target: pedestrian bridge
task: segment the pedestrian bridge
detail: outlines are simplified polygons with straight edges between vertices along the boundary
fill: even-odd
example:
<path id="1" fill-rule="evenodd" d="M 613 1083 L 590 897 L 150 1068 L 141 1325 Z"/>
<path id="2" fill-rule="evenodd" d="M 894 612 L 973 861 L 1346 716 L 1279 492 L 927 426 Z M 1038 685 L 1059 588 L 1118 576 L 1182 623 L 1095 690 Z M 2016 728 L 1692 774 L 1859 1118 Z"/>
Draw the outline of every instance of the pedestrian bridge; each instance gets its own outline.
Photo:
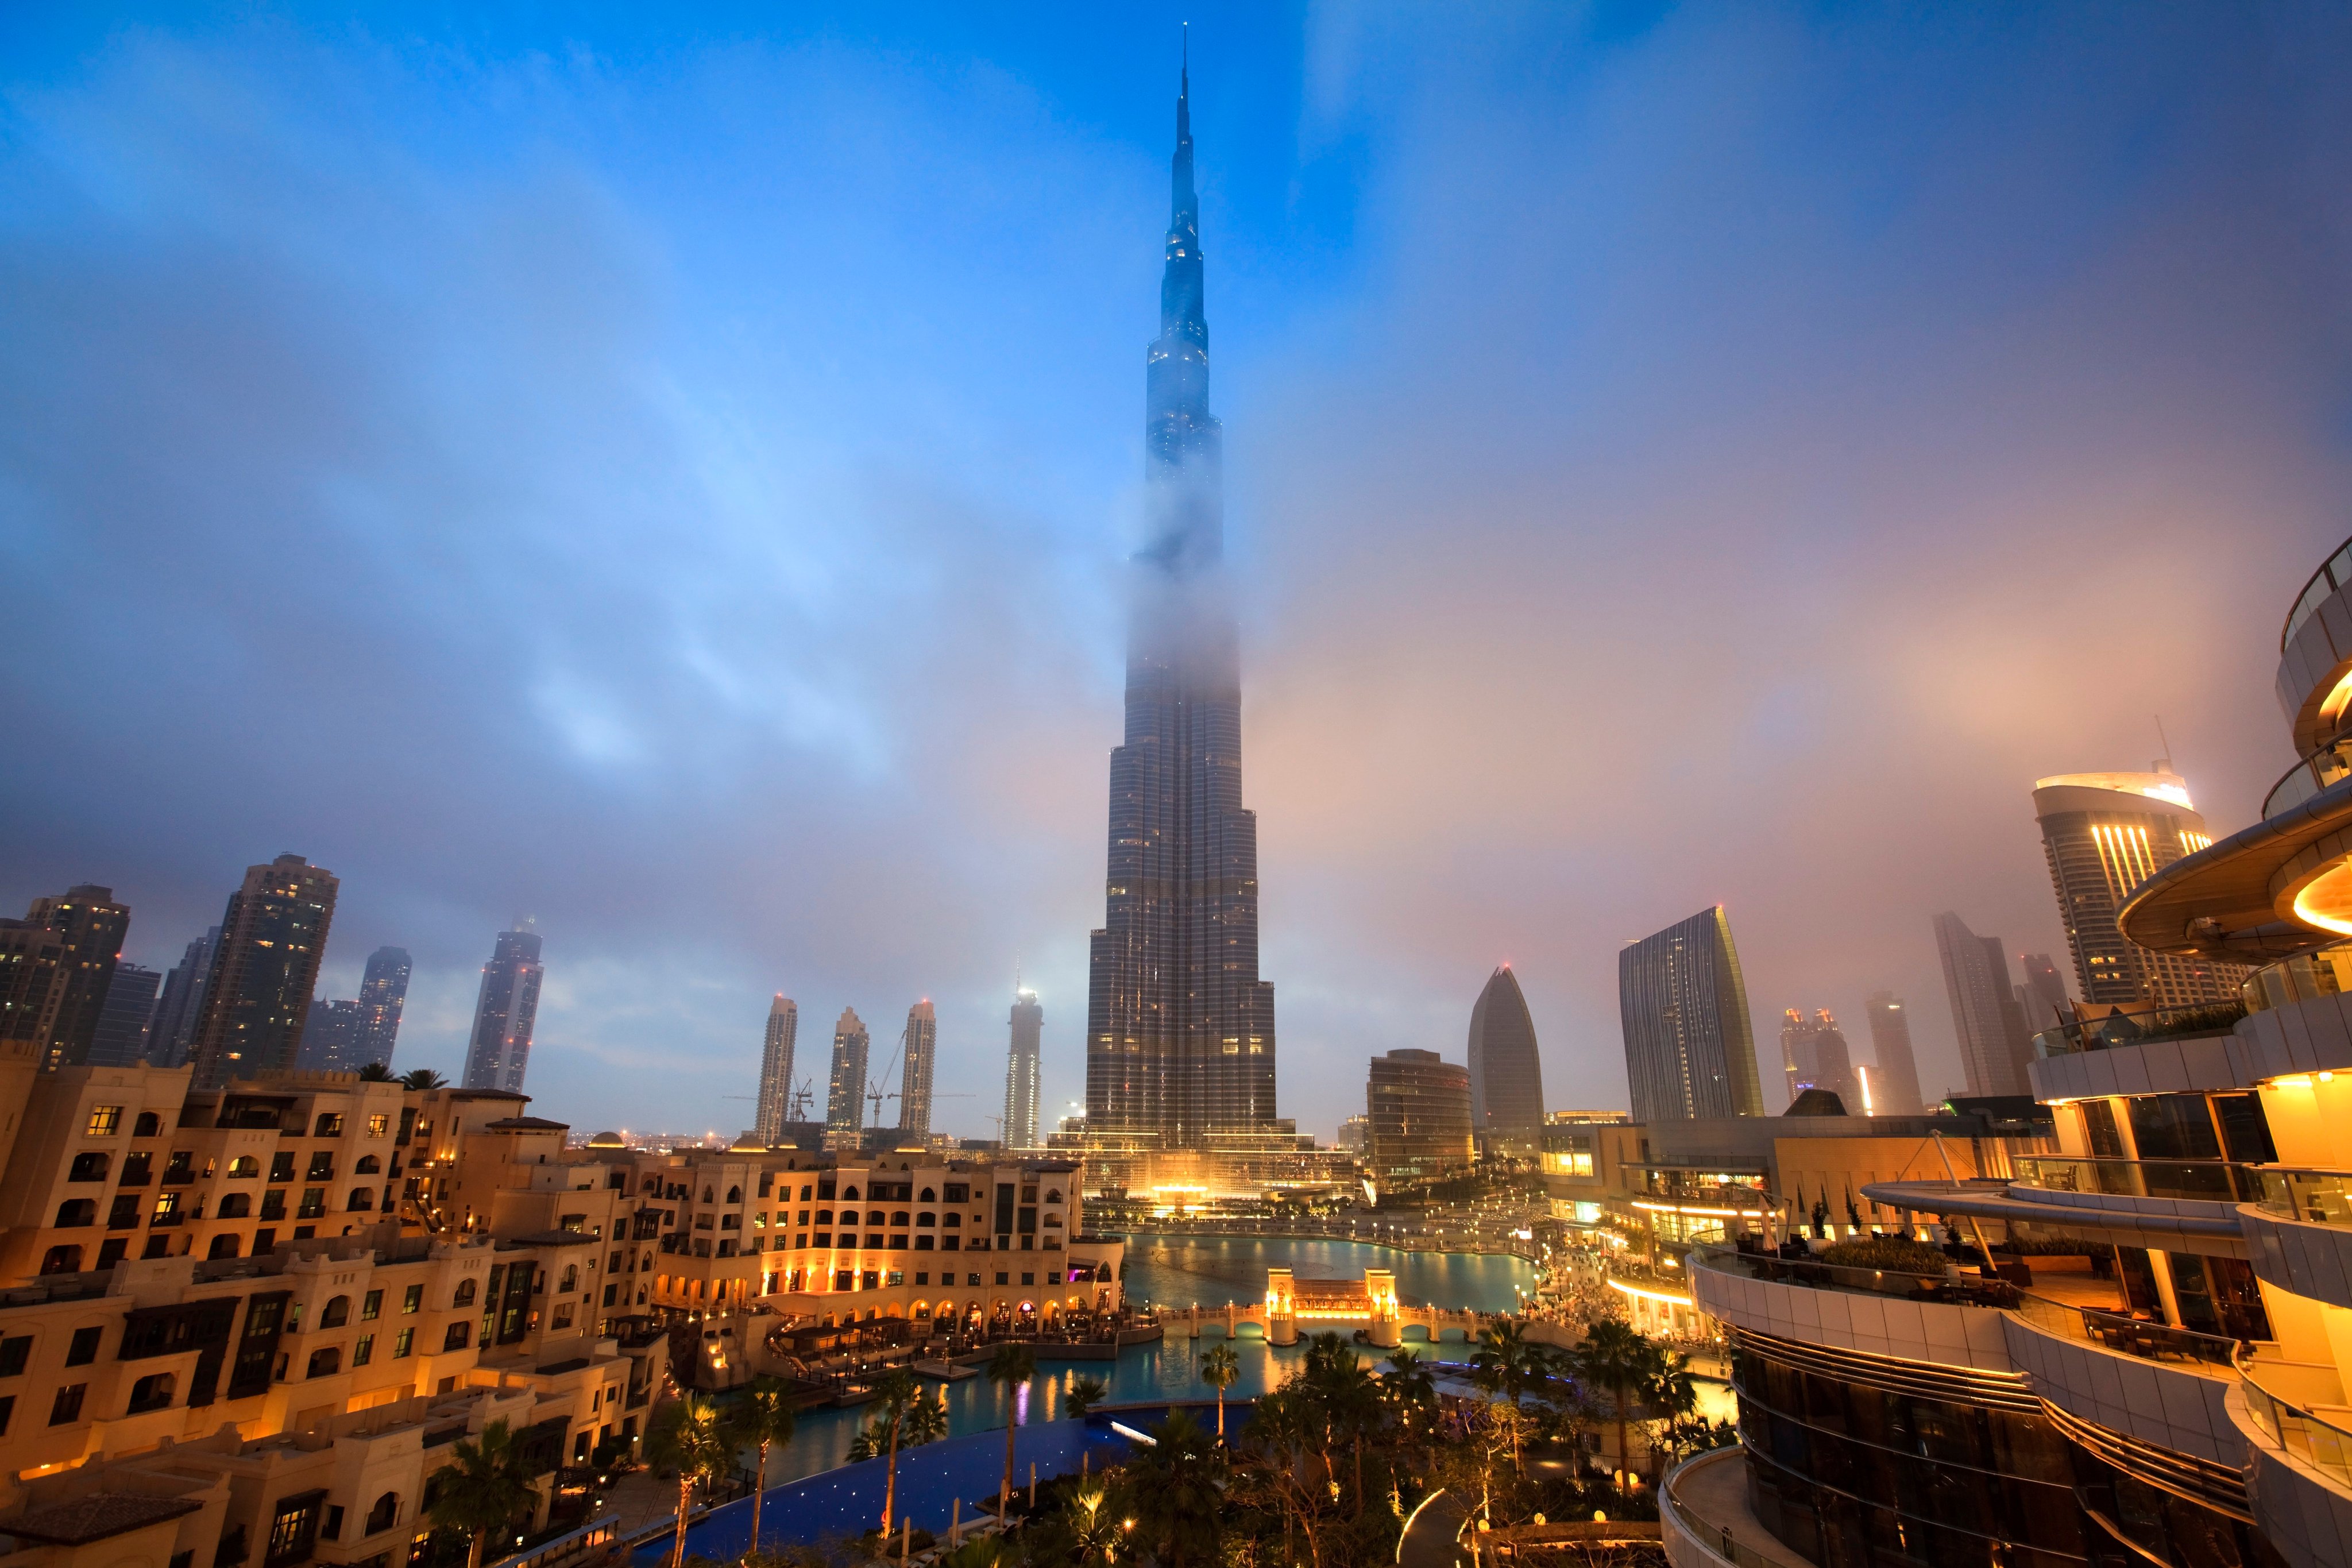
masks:
<path id="1" fill-rule="evenodd" d="M 1495 1316 L 1472 1310 L 1404 1305 L 1398 1299 L 1393 1270 L 1370 1268 L 1360 1280 L 1303 1279 L 1286 1267 L 1268 1269 L 1267 1289 L 1263 1301 L 1158 1309 L 1155 1317 L 1164 1330 L 1181 1329 L 1195 1340 L 1206 1330 L 1221 1330 L 1226 1338 L 1239 1338 L 1244 1326 L 1255 1325 L 1271 1345 L 1297 1344 L 1302 1333 L 1366 1331 L 1372 1345 L 1392 1348 L 1403 1343 L 1412 1329 L 1428 1342 L 1441 1341 L 1449 1330 L 1470 1341 Z"/>

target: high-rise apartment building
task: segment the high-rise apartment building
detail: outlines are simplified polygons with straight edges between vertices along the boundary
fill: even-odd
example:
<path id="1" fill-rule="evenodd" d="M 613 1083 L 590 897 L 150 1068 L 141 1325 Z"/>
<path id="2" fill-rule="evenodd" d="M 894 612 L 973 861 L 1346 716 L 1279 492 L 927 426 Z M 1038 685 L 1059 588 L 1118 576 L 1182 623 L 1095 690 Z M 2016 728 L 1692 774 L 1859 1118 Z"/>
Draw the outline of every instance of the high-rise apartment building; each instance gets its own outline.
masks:
<path id="1" fill-rule="evenodd" d="M 1620 953 L 1621 1016 L 1633 1119 L 1640 1122 L 1764 1114 L 1755 1057 L 1754 1032 L 1739 964 L 1724 910 L 1719 905 L 1625 947 Z"/>
<path id="2" fill-rule="evenodd" d="M 362 1009 L 356 999 L 314 999 L 306 1025 L 297 1061 L 298 1068 L 307 1071 L 355 1071 L 367 1064 L 360 1058 L 359 1033 Z"/>
<path id="3" fill-rule="evenodd" d="M 793 1120 L 794 1052 L 797 1030 L 797 1008 L 795 1003 L 780 993 L 774 996 L 765 1026 L 761 1069 L 756 1105 L 756 1133 L 762 1145 L 772 1147 L 783 1142 L 785 1125 Z"/>
<path id="4" fill-rule="evenodd" d="M 1343 1119 L 1336 1131 L 1334 1148 L 1359 1154 L 1364 1154 L 1369 1148 L 1370 1131 L 1370 1121 L 1368 1115 L 1360 1113 Z"/>
<path id="5" fill-rule="evenodd" d="M 1508 963 L 1496 968 L 1475 1005 L 1469 1030 L 1467 1054 L 1472 1094 L 1474 1131 L 1491 1152 L 1539 1156 L 1543 1119 L 1543 1092 L 1538 1041 L 1525 997 Z"/>
<path id="6" fill-rule="evenodd" d="M 403 948 L 383 945 L 370 955 L 356 1002 L 358 1014 L 352 1052 L 355 1068 L 374 1064 L 390 1068 L 396 1049 L 397 1036 L 413 967 L 410 954 Z"/>
<path id="7" fill-rule="evenodd" d="M 1890 990 L 1871 992 L 1864 1003 L 1873 1047 L 1874 1069 L 1870 1076 L 1870 1110 L 1878 1115 L 1907 1115 L 1918 1113 L 1924 1109 L 1907 1013 L 1903 999 Z"/>
<path id="8" fill-rule="evenodd" d="M 541 938 L 527 917 L 496 937 L 492 960 L 484 966 L 463 1080 L 465 1089 L 520 1092 L 525 1079 L 543 976 Z"/>
<path id="9" fill-rule="evenodd" d="M 2044 953 L 2019 954 L 2020 966 L 2024 975 L 2023 983 L 2017 987 L 2017 997 L 2029 1036 L 2058 1026 L 2071 1017 L 2071 1007 L 2064 982 L 2049 954 Z"/>
<path id="10" fill-rule="evenodd" d="M 1853 1068 L 1849 1045 L 1828 1010 L 1820 1008 L 1808 1017 L 1801 1008 L 1785 1009 L 1780 1038 L 1789 1100 L 1792 1104 L 1807 1089 L 1820 1089 L 1836 1095 L 1850 1114 L 1861 1114 L 1863 1105 L 1860 1087 Z"/>
<path id="11" fill-rule="evenodd" d="M 1208 335 L 1187 79 L 1181 79 L 1158 335 L 1147 352 L 1145 544 L 1133 559 L 1123 743 L 1111 753 L 1106 923 L 1090 936 L 1086 1127 L 1089 1134 L 1139 1135 L 1166 1148 L 1206 1148 L 1221 1133 L 1264 1133 L 1276 1130 L 1275 990 L 1258 976 L 1257 823 L 1243 804 L 1238 635 L 1223 563 L 1221 426 L 1210 411 Z"/>
<path id="12" fill-rule="evenodd" d="M 869 1040 L 868 1032 L 853 1008 L 845 1007 L 837 1022 L 832 1046 L 826 1112 L 826 1129 L 829 1136 L 845 1135 L 853 1141 L 865 1126 Z"/>
<path id="13" fill-rule="evenodd" d="M 146 1061 L 156 1067 L 175 1067 L 187 1060 L 201 1016 L 214 954 L 220 942 L 221 929 L 215 926 L 186 946 L 182 960 L 167 974 L 160 993 L 155 1016 L 149 1033 Z"/>
<path id="14" fill-rule="evenodd" d="M 1003 1112 L 1001 1135 L 1006 1150 L 1030 1149 L 1040 1145 L 1041 1046 L 1043 1010 L 1035 992 L 1017 988 L 1009 1020 L 1010 1036 Z"/>
<path id="15" fill-rule="evenodd" d="M 23 921 L 0 922 L 22 931 L 52 932 L 48 939 L 24 938 L 16 945 L 28 949 L 45 946 L 54 950 L 34 1035 L 45 1069 L 87 1063 L 130 920 L 129 908 L 114 901 L 110 888 L 79 884 L 61 896 L 35 899 Z"/>
<path id="16" fill-rule="evenodd" d="M 190 1055 L 197 1089 L 217 1089 L 234 1078 L 295 1067 L 328 938 L 340 882 L 332 873 L 295 854 L 247 868 L 243 883 L 228 900 Z"/>
<path id="17" fill-rule="evenodd" d="M 2191 953 L 2156 952 L 2127 941 L 2117 925 L 2117 913 L 2135 888 L 2166 867 L 2212 844 L 2203 818 L 2193 807 L 2185 781 L 2159 759 L 2149 773 L 2114 772 L 2055 776 L 2036 781 L 2032 797 L 2082 999 L 2102 1012 L 2113 1005 L 2188 1006 L 2236 1000 L 2247 967 Z"/>
<path id="18" fill-rule="evenodd" d="M 925 998 L 909 1010 L 904 1036 L 900 1098 L 900 1128 L 912 1134 L 928 1135 L 930 1130 L 931 1102 L 937 1048 L 937 1026 L 934 1005 Z"/>
<path id="19" fill-rule="evenodd" d="M 2024 1095 L 2032 1092 L 2027 1068 L 2031 1059 L 2031 1042 L 2008 968 L 2004 947 L 1999 937 L 1978 937 L 1956 913 L 1947 911 L 1935 917 L 1934 927 L 1969 1091 L 1973 1095 Z"/>
<path id="20" fill-rule="evenodd" d="M 1368 1161 L 1381 1182 L 1433 1178 L 1470 1164 L 1475 1155 L 1470 1074 L 1465 1067 L 1445 1063 L 1436 1052 L 1402 1047 L 1371 1058 L 1367 1089 Z"/>
<path id="21" fill-rule="evenodd" d="M 90 1066 L 130 1066 L 142 1062 L 162 973 L 128 962 L 116 963 L 86 1059 Z"/>

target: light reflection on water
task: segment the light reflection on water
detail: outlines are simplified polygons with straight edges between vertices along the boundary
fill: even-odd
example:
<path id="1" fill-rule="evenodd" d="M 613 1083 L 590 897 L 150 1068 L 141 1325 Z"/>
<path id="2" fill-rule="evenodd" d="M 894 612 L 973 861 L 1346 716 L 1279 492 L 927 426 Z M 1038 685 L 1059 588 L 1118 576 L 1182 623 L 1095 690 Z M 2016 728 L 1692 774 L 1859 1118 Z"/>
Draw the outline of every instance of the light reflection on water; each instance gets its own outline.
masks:
<path id="1" fill-rule="evenodd" d="M 1126 1288 L 1132 1303 L 1207 1304 L 1261 1298 L 1268 1266 L 1286 1266 L 1308 1278 L 1360 1278 L 1366 1266 L 1395 1268 L 1401 1295 L 1410 1303 L 1496 1310 L 1517 1305 L 1516 1285 L 1533 1289 L 1533 1269 L 1517 1258 L 1455 1254 L 1407 1253 L 1360 1243 L 1291 1238 L 1139 1236 L 1130 1238 Z M 1194 1342 L 1177 1331 L 1161 1342 L 1126 1347 L 1116 1360 L 1045 1364 L 1023 1396 L 1021 1422 L 1062 1419 L 1067 1389 L 1080 1376 L 1107 1382 L 1111 1401 L 1209 1398 L 1216 1392 L 1199 1378 L 1200 1355 L 1224 1340 L 1215 1332 Z M 793 1444 L 770 1451 L 770 1486 L 839 1466 L 858 1429 L 875 1412 L 870 1406 L 803 1411 Z M 1006 1421 L 1006 1394 L 983 1376 L 945 1384 L 950 1436 L 1002 1427 Z M 1228 1397 L 1248 1398 L 1279 1383 L 1304 1347 L 1276 1349 L 1249 1331 L 1234 1344 L 1242 1364 Z M 1444 1352 L 1453 1360 L 1465 1354 L 1457 1340 Z"/>

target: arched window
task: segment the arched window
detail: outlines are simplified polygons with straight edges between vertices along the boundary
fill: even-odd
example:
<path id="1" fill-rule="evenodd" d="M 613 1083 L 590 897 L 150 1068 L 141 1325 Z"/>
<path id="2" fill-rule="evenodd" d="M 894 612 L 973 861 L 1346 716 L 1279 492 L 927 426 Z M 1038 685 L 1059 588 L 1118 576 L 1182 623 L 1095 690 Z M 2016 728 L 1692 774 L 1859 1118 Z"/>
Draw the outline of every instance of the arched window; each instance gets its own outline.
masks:
<path id="1" fill-rule="evenodd" d="M 844 1190 L 841 1195 L 844 1199 L 850 1200 L 857 1199 L 860 1195 L 857 1189 L 853 1185 Z"/>
<path id="2" fill-rule="evenodd" d="M 460 1281 L 456 1288 L 452 1299 L 453 1308 L 464 1308 L 473 1305 L 477 1297 L 477 1281 L 469 1279 Z"/>
<path id="3" fill-rule="evenodd" d="M 904 1227 L 909 1224 L 909 1215 L 905 1211 L 897 1211 L 892 1218 L 891 1223 L 894 1226 Z"/>
<path id="4" fill-rule="evenodd" d="M 314 1378 L 336 1374 L 340 1371 L 341 1353 L 340 1347 L 326 1347 L 313 1352 L 309 1360 L 306 1377 Z"/>
<path id="5" fill-rule="evenodd" d="M 47 1249 L 39 1272 L 46 1275 L 79 1272 L 83 1248 L 78 1245 L 59 1245 Z"/>
<path id="6" fill-rule="evenodd" d="M 921 1190 L 919 1201 L 924 1204 L 935 1203 L 934 1189 L 927 1187 Z"/>
<path id="7" fill-rule="evenodd" d="M 562 1278 L 561 1293 L 570 1293 L 577 1289 L 578 1271 L 578 1265 L 567 1265 Z"/>
<path id="8" fill-rule="evenodd" d="M 378 1499 L 366 1517 L 364 1533 L 372 1535 L 391 1528 L 397 1522 L 399 1498 L 397 1493 L 388 1491 Z"/>
<path id="9" fill-rule="evenodd" d="M 142 1111 L 135 1119 L 132 1137 L 137 1138 L 148 1138 L 161 1135 L 162 1127 L 160 1117 L 153 1111 Z"/>
<path id="10" fill-rule="evenodd" d="M 128 1405 L 128 1414 L 134 1414 L 168 1408 L 172 1405 L 175 1384 L 174 1374 L 168 1373 L 158 1373 L 141 1377 L 134 1383 Z"/>
<path id="11" fill-rule="evenodd" d="M 740 1204 L 741 1200 L 741 1189 L 738 1186 L 730 1186 L 727 1195 L 726 1202 L 730 1205 Z"/>
<path id="12" fill-rule="evenodd" d="M 702 1203 L 709 1204 L 715 1202 L 712 1188 L 707 1185 L 703 1188 Z"/>
<path id="13" fill-rule="evenodd" d="M 641 1269 L 650 1270 L 653 1267 L 653 1253 L 649 1249 L 643 1254 L 640 1266 Z"/>
<path id="14" fill-rule="evenodd" d="M 100 1182 L 106 1180 L 110 1171 L 110 1156 L 103 1152 L 91 1152 L 76 1155 L 70 1163 L 68 1180 L 74 1182 Z"/>
<path id="15" fill-rule="evenodd" d="M 656 1194 L 660 1184 L 659 1177 L 656 1176 L 647 1176 L 643 1183 L 643 1191 L 648 1194 Z"/>
<path id="16" fill-rule="evenodd" d="M 250 1214 L 252 1202 L 250 1194 L 243 1193 L 230 1193 L 221 1196 L 215 1216 L 221 1219 L 233 1219 L 247 1217 Z"/>
<path id="17" fill-rule="evenodd" d="M 362 1155 L 354 1164 L 354 1174 L 372 1174 L 380 1173 L 381 1167 L 377 1155 Z"/>
<path id="18" fill-rule="evenodd" d="M 1062 1197 L 1057 1190 L 1048 1190 L 1045 1195 L 1045 1202 L 1050 1205 L 1062 1203 Z"/>
<path id="19" fill-rule="evenodd" d="M 445 1336 L 444 1352 L 451 1352 L 465 1349 L 469 1342 L 469 1324 L 462 1320 L 449 1324 Z"/>
<path id="20" fill-rule="evenodd" d="M 240 1238 L 235 1233 L 223 1233 L 215 1236 L 209 1245 L 207 1258 L 213 1260 L 234 1258 L 239 1256 Z"/>
<path id="21" fill-rule="evenodd" d="M 261 1173 L 260 1164 L 257 1157 L 250 1155 L 240 1155 L 232 1159 L 227 1167 L 226 1175 L 231 1178 L 257 1178 Z"/>
<path id="22" fill-rule="evenodd" d="M 96 1207 L 94 1199 L 78 1198 L 66 1201 L 59 1205 L 55 1221 L 56 1227 L 74 1227 L 95 1224 Z"/>
<path id="23" fill-rule="evenodd" d="M 937 1222 L 935 1215 L 930 1212 L 922 1212 L 916 1215 L 915 1224 L 921 1227 L 934 1227 Z"/>
<path id="24" fill-rule="evenodd" d="M 347 1296 L 337 1295 L 327 1302 L 321 1311 L 318 1326 L 321 1329 L 330 1329 L 342 1326 L 349 1321 L 350 1300 Z"/>
<path id="25" fill-rule="evenodd" d="M 370 1210 L 373 1207 L 373 1188 L 361 1187 L 352 1190 L 347 1205 L 347 1212 L 355 1212 Z"/>

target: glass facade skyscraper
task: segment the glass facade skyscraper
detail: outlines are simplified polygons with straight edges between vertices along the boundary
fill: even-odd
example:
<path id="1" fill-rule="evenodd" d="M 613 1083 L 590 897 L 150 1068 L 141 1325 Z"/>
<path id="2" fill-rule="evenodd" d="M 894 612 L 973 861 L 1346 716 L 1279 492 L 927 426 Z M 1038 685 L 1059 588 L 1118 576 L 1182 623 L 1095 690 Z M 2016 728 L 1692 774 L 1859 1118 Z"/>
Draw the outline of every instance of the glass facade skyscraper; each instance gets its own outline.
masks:
<path id="1" fill-rule="evenodd" d="M 1539 1155 L 1544 1112 L 1540 1061 L 1536 1033 L 1522 991 L 1508 963 L 1495 969 L 1474 1007 L 1467 1048 L 1474 1132 L 1497 1152 Z"/>
<path id="2" fill-rule="evenodd" d="M 2032 1047 L 2000 938 L 1977 936 L 1957 914 L 1948 911 L 1936 917 L 1935 929 L 1969 1093 L 1982 1096 L 2031 1094 L 2028 1074 Z"/>
<path id="3" fill-rule="evenodd" d="M 853 1142 L 864 1126 L 870 1037 L 867 1030 L 853 1008 L 845 1008 L 837 1022 L 832 1047 L 826 1110 L 826 1129 L 829 1135 L 846 1134 Z"/>
<path id="4" fill-rule="evenodd" d="M 1642 1123 L 1764 1114 L 1756 1063 L 1753 1027 L 1739 964 L 1723 908 L 1718 905 L 1624 948 L 1620 952 L 1620 1002 L 1633 1118 Z"/>
<path id="5" fill-rule="evenodd" d="M 464 1089 L 521 1091 L 534 1033 L 542 977 L 541 940 L 527 919 L 497 937 L 492 959 L 484 968 L 463 1082 Z"/>
<path id="6" fill-rule="evenodd" d="M 773 999 L 765 1025 L 761 1071 L 756 1104 L 756 1131 L 762 1143 L 772 1147 L 782 1142 L 786 1124 L 793 1120 L 793 1063 L 797 1029 L 797 1007 L 794 1002 L 779 993 Z"/>
<path id="7" fill-rule="evenodd" d="M 22 926 L 53 931 L 61 951 L 41 1033 L 42 1060 L 47 1068 L 88 1063 L 130 921 L 130 909 L 115 901 L 110 888 L 79 884 L 61 896 L 33 900 Z"/>
<path id="8" fill-rule="evenodd" d="M 1433 1178 L 1470 1164 L 1474 1157 L 1471 1074 L 1465 1068 L 1444 1062 L 1436 1052 L 1402 1047 L 1370 1059 L 1367 1089 L 1368 1162 L 1382 1182 Z"/>
<path id="9" fill-rule="evenodd" d="M 1010 1035 L 1004 1107 L 1001 1136 L 1006 1149 L 1031 1149 L 1039 1145 L 1040 1063 L 1043 1010 L 1034 991 L 1017 990 L 1009 1018 Z"/>
<path id="10" fill-rule="evenodd" d="M 926 1136 L 930 1131 L 931 1101 L 937 1050 L 937 1025 L 934 1005 L 926 998 L 909 1009 L 904 1039 L 901 1077 L 899 1128 L 908 1132 Z"/>
<path id="11" fill-rule="evenodd" d="M 1273 986 L 1259 978 L 1256 820 L 1243 805 L 1238 641 L 1222 557 L 1221 426 L 1209 410 L 1209 357 L 1187 77 L 1180 81 L 1159 333 L 1148 349 L 1145 433 L 1147 540 L 1133 560 L 1124 741 L 1111 754 L 1106 924 L 1091 935 L 1087 1037 L 1087 1127 L 1089 1133 L 1147 1135 L 1161 1148 L 1204 1148 L 1221 1134 L 1276 1131 L 1276 1038 Z"/>
<path id="12" fill-rule="evenodd" d="M 1870 1076 L 1870 1110 L 1880 1116 L 1918 1114 L 1924 1108 L 1905 1001 L 1892 991 L 1883 990 L 1870 993 L 1864 1004 L 1873 1047 L 1874 1068 Z"/>
<path id="13" fill-rule="evenodd" d="M 376 950 L 368 959 L 357 1001 L 358 1015 L 352 1044 L 354 1068 L 374 1064 L 390 1068 L 396 1049 L 397 1036 L 413 968 L 411 956 L 405 949 L 386 945 Z"/>

